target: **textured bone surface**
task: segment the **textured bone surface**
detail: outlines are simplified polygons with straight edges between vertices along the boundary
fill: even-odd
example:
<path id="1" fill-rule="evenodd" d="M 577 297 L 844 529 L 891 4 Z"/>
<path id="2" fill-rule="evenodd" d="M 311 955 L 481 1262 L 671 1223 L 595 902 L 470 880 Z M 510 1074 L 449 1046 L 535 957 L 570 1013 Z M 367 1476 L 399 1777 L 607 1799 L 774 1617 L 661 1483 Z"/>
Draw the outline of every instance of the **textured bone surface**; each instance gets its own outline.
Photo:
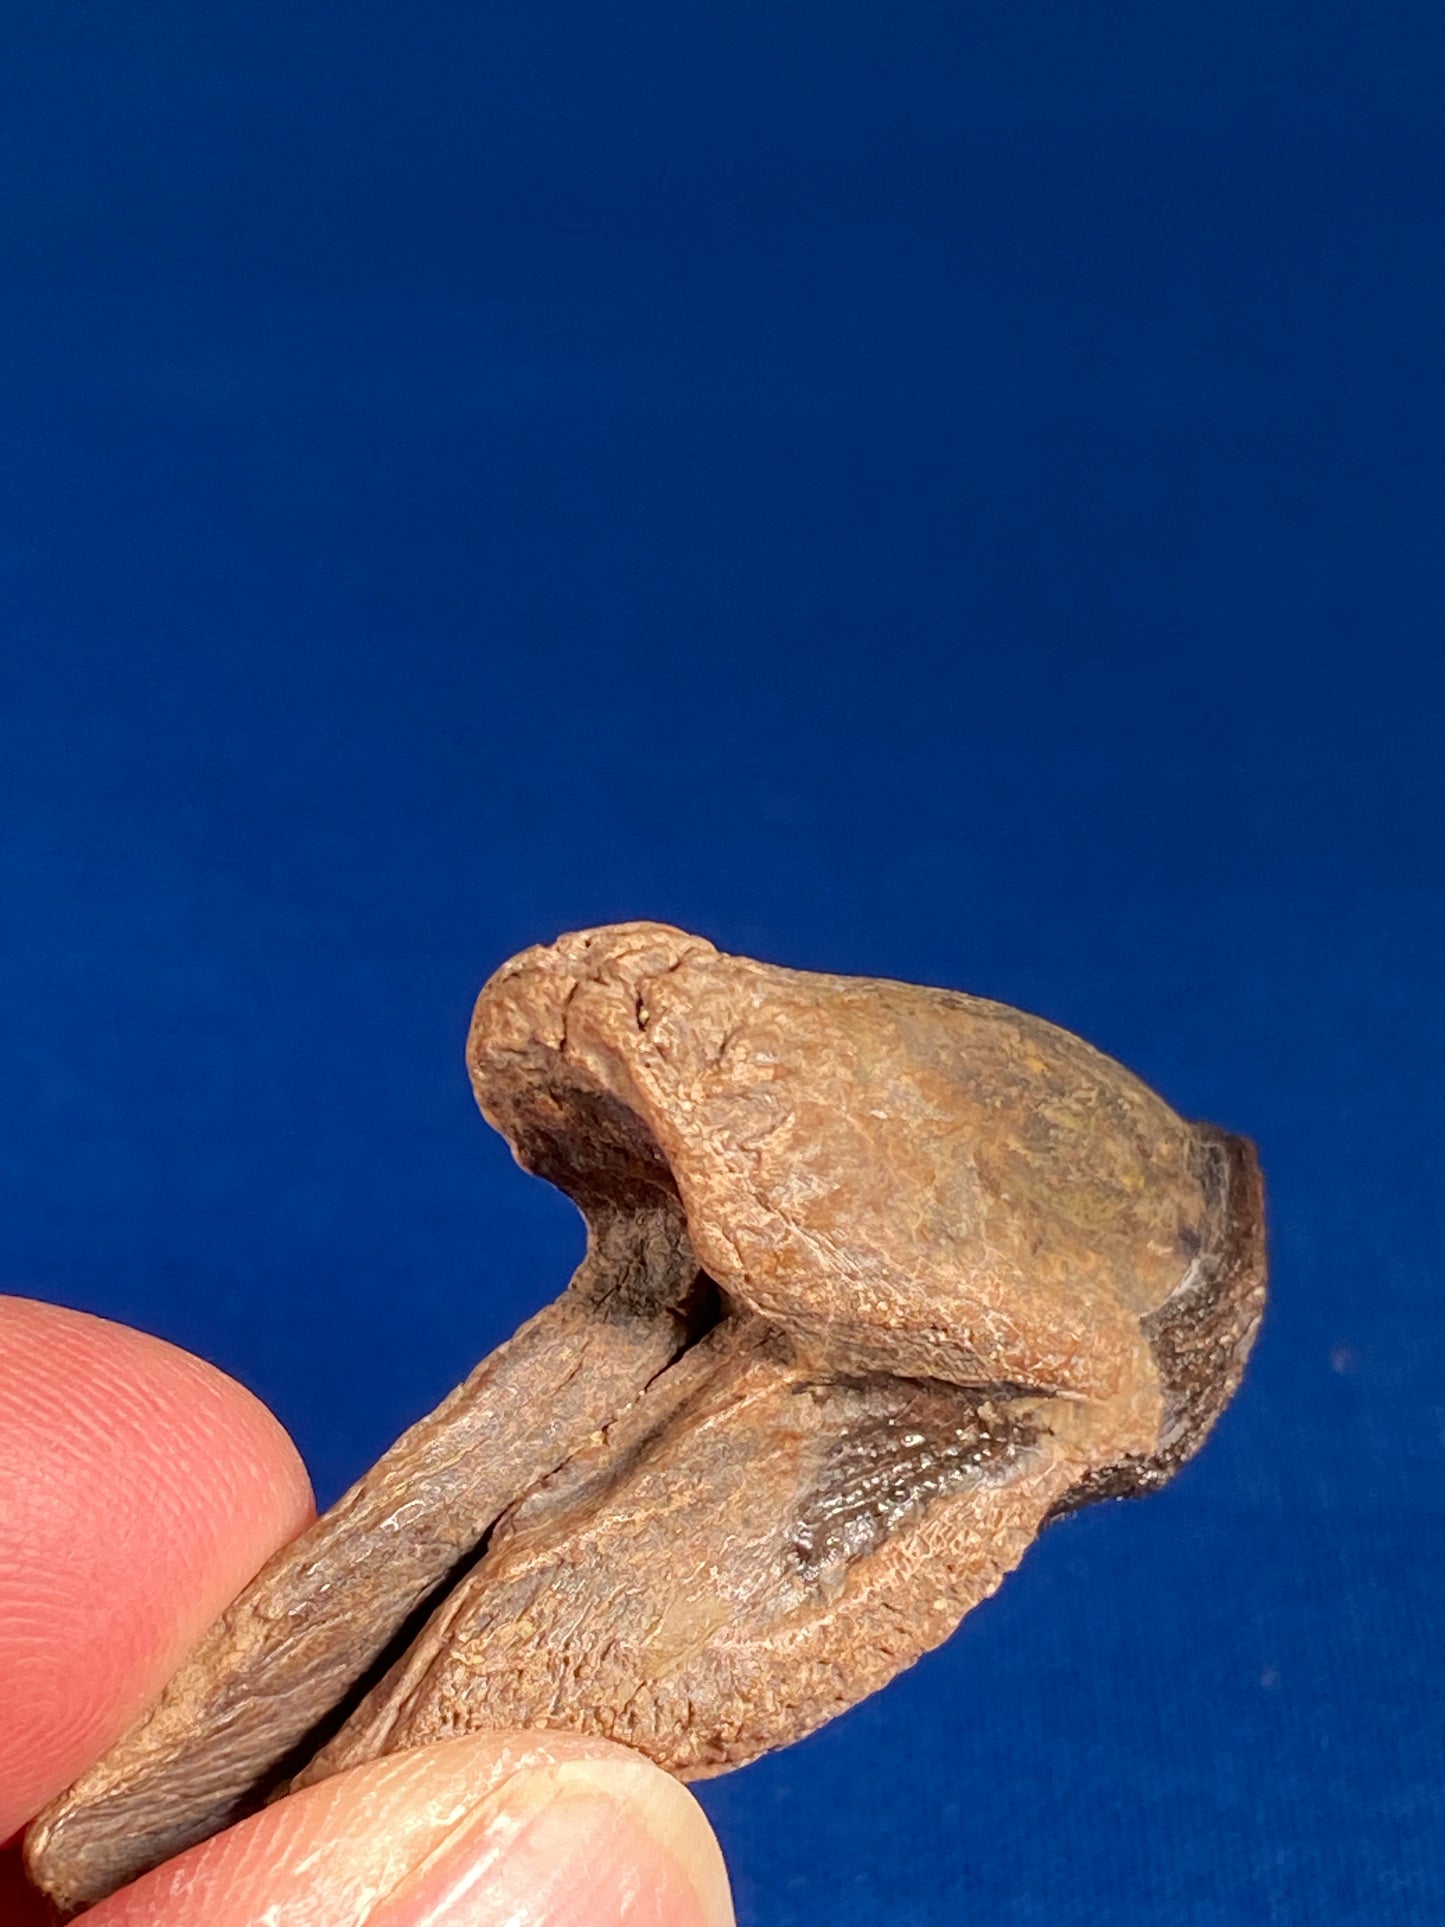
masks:
<path id="1" fill-rule="evenodd" d="M 391 1449 L 339 1505 L 261 1570 L 130 1733 L 34 1824 L 26 1847 L 32 1875 L 67 1909 L 87 1904 L 284 1790 L 377 1755 L 492 1726 L 558 1727 L 625 1741 L 685 1778 L 723 1771 L 811 1731 L 936 1645 L 1003 1579 L 1047 1520 L 1083 1502 L 1158 1486 L 1198 1446 L 1238 1383 L 1264 1302 L 1263 1196 L 1247 1142 L 1185 1121 L 1120 1065 L 1046 1021 L 961 993 L 794 971 L 734 957 L 668 926 L 634 923 L 574 934 L 512 960 L 481 991 L 467 1051 L 477 1101 L 526 1166 L 570 1192 L 588 1220 L 588 1254 L 568 1288 Z"/>

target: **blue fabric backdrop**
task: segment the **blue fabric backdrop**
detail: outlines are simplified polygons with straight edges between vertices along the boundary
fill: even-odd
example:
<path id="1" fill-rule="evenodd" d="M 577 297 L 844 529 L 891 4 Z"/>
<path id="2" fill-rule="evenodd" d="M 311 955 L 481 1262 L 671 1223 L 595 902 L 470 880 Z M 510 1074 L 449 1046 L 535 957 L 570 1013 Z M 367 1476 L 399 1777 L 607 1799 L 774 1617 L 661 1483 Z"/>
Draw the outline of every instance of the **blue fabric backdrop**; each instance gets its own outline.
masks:
<path id="1" fill-rule="evenodd" d="M 1442 445 L 1441 14 L 1426 4 L 941 4 L 318 4 L 318 0 L 95 1 L 9 13 L 0 101 L 0 1283 L 150 1327 L 222 1364 L 272 1402 L 330 1495 L 567 1277 L 581 1243 L 572 1207 L 517 1171 L 470 1106 L 460 1048 L 475 988 L 514 949 L 582 923 L 654 915 L 779 962 L 956 985 L 1043 1011 L 1130 1063 L 1182 1109 L 1256 1136 L 1271 1184 L 1275 1296 L 1247 1386 L 1201 1459 L 1149 1504 L 1097 1508 L 1053 1530 L 943 1652 L 810 1742 L 705 1789 L 750 1923 L 1437 1923 L 1445 1919 L 1442 1213 Z"/>

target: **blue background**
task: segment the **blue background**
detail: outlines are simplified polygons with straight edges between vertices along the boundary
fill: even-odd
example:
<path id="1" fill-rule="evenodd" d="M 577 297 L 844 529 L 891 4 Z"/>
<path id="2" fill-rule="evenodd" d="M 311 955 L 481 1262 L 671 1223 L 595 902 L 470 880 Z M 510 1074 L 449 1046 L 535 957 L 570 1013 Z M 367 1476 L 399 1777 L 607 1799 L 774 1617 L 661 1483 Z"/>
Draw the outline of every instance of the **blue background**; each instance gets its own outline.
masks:
<path id="1" fill-rule="evenodd" d="M 568 1276 L 581 1242 L 572 1207 L 519 1173 L 471 1109 L 460 1048 L 476 987 L 515 948 L 589 922 L 654 915 L 779 962 L 958 985 L 1045 1012 L 1130 1063 L 1181 1108 L 1256 1136 L 1271 1184 L 1275 1296 L 1247 1386 L 1202 1458 L 1149 1504 L 1098 1508 L 1053 1530 L 942 1653 L 812 1741 L 706 1789 L 748 1922 L 1439 1923 L 1445 1916 L 1442 1216 L 1442 510 L 1442 23 L 1434 6 L 792 0 L 480 6 L 92 0 L 7 13 L 0 122 L 0 1282 L 153 1328 L 231 1369 L 278 1409 L 329 1496 Z"/>

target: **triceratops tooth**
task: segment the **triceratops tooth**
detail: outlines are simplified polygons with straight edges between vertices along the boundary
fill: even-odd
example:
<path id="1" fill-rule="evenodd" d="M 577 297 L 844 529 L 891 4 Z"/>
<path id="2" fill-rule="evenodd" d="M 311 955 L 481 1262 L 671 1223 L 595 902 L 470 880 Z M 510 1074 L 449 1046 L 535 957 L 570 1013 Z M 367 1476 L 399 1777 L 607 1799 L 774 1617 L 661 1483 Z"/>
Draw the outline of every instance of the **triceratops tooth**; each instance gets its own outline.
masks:
<path id="1" fill-rule="evenodd" d="M 632 924 L 579 933 L 506 964 L 481 992 L 468 1049 L 477 1100 L 525 1165 L 570 1191 L 588 1220 L 588 1254 L 572 1284 L 245 1590 L 130 1734 L 37 1821 L 26 1844 L 32 1874 L 66 1907 L 86 1904 L 246 1812 L 288 1780 L 309 1782 L 373 1756 L 490 1726 L 561 1727 L 626 1741 L 686 1778 L 717 1772 L 798 1737 L 876 1688 L 938 1641 L 1015 1565 L 1046 1520 L 1090 1499 L 1157 1486 L 1197 1447 L 1237 1384 L 1264 1303 L 1262 1196 L 1246 1142 L 1184 1121 L 1122 1067 L 1045 1021 L 959 993 L 796 972 L 734 958 L 664 925 Z"/>

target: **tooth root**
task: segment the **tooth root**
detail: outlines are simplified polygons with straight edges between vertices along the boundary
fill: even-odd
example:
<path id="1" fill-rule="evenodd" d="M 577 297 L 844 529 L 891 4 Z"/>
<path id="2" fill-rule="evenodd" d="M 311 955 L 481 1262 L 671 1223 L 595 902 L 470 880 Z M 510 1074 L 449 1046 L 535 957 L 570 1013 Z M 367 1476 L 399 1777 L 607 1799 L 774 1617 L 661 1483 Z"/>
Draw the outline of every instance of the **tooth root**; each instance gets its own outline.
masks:
<path id="1" fill-rule="evenodd" d="M 65 1907 L 86 1905 L 258 1805 L 279 1765 L 376 1660 L 404 1622 L 483 1538 L 497 1517 L 662 1371 L 681 1343 L 680 1323 L 670 1315 L 630 1316 L 569 1292 L 522 1327 L 433 1412 L 408 1431 L 334 1508 L 268 1563 L 200 1643 L 146 1716 L 34 1824 L 26 1845 L 31 1875 Z"/>
<path id="2" fill-rule="evenodd" d="M 409 1651 L 299 1779 L 306 1784 L 372 1757 L 486 1728 L 559 1726 L 627 1742 L 686 1778 L 733 1766 L 810 1731 L 941 1641 L 1020 1559 L 1042 1522 L 1098 1453 L 1117 1445 L 1118 1417 L 1101 1408 L 1090 1438 L 1075 1406 L 1064 1438 L 1049 1431 L 1053 1402 L 874 1376 L 823 1378 L 760 1321 L 738 1322 L 719 1330 L 662 1378 L 588 1468 L 573 1470 L 575 1504 L 558 1503 L 500 1533 L 481 1564 L 455 1588 Z"/>

